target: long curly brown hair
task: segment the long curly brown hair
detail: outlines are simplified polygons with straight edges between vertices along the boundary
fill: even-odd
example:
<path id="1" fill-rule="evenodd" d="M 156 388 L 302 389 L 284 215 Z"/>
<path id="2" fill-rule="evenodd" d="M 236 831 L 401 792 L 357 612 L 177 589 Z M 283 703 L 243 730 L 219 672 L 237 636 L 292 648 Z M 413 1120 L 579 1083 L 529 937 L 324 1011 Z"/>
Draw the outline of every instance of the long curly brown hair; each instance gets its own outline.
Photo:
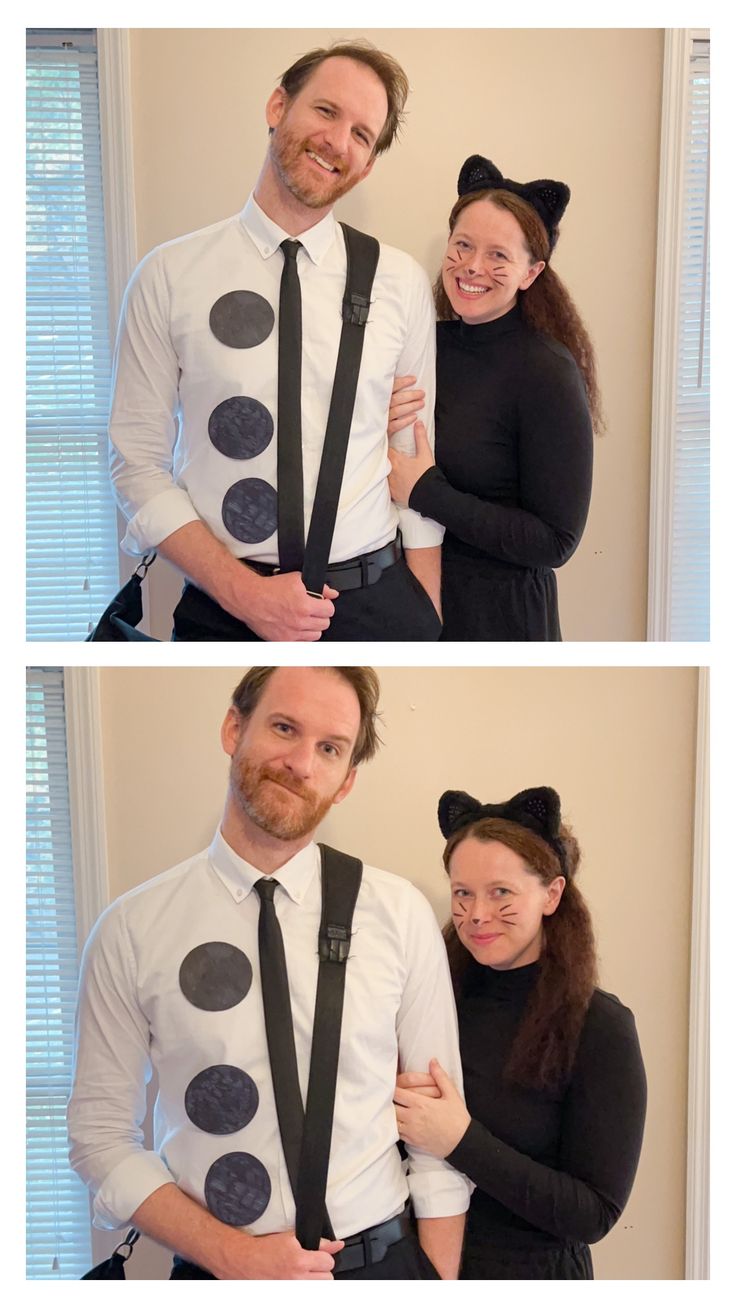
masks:
<path id="1" fill-rule="evenodd" d="M 593 929 L 589 910 L 574 880 L 580 860 L 579 844 L 569 828 L 561 826 L 559 836 L 566 857 L 564 870 L 556 853 L 543 839 L 521 825 L 501 819 L 484 818 L 450 835 L 442 858 L 449 876 L 452 854 L 460 843 L 470 837 L 484 843 L 499 841 L 521 857 L 527 870 L 546 885 L 562 874 L 567 880 L 556 912 L 542 918 L 543 942 L 538 976 L 529 998 L 503 1074 L 508 1080 L 530 1088 L 556 1090 L 563 1086 L 571 1071 L 582 1027 L 597 980 L 597 964 Z M 464 977 L 472 960 L 450 920 L 443 930 L 456 996 L 461 997 Z"/>
<path id="2" fill-rule="evenodd" d="M 599 433 L 606 429 L 598 383 L 594 347 L 584 324 L 567 289 L 550 265 L 550 239 L 541 219 L 532 206 L 514 193 L 501 190 L 488 189 L 468 193 L 458 198 L 450 214 L 448 231 L 453 232 L 459 216 L 468 205 L 485 200 L 510 212 L 517 220 L 522 230 L 531 262 L 544 261 L 546 266 L 527 289 L 518 293 L 518 301 L 525 321 L 536 330 L 556 340 L 567 348 L 575 360 L 583 378 L 593 427 Z M 437 314 L 440 321 L 457 319 L 445 291 L 441 269 L 433 288 Z"/>

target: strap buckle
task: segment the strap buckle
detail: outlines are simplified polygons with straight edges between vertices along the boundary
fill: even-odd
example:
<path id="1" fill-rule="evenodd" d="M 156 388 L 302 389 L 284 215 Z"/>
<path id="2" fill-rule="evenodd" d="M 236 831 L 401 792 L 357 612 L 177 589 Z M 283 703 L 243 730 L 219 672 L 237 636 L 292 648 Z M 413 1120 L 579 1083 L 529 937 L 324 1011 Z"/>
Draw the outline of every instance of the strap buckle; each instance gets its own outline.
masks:
<path id="1" fill-rule="evenodd" d="M 133 1247 L 140 1237 L 140 1232 L 134 1228 L 131 1228 L 126 1235 L 125 1240 L 120 1243 L 113 1252 L 118 1255 L 125 1262 L 132 1255 Z M 127 1248 L 127 1253 L 121 1252 Z"/>
<path id="2" fill-rule="evenodd" d="M 345 926 L 326 924 L 324 931 L 319 934 L 319 955 L 320 961 L 332 962 L 340 964 L 344 964 L 349 956 L 351 935 Z"/>
<path id="3" fill-rule="evenodd" d="M 136 575 L 143 579 L 145 578 L 150 567 L 157 557 L 156 552 L 149 552 L 142 557 L 141 561 L 134 571 L 133 575 Z"/>
<path id="4" fill-rule="evenodd" d="M 370 309 L 370 299 L 353 291 L 350 296 L 346 296 L 343 301 L 342 312 L 343 321 L 356 326 L 364 326 L 367 322 Z"/>

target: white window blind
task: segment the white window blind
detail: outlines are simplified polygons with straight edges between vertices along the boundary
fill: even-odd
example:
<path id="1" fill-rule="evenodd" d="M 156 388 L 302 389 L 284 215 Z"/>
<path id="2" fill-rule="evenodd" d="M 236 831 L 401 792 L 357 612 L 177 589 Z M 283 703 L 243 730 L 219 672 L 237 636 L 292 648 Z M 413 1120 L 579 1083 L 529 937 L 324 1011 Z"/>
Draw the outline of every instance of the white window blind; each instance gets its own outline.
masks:
<path id="1" fill-rule="evenodd" d="M 67 759 L 63 669 L 27 669 L 27 904 L 26 913 L 27 969 L 26 1021 L 27 1025 L 27 1278 L 33 1279 L 79 1279 L 91 1266 L 89 1201 L 86 1190 L 69 1166 L 66 1121 L 66 1107 L 71 1085 L 74 1017 L 78 976 L 78 958 Z"/>
<path id="2" fill-rule="evenodd" d="M 710 41 L 707 29 L 679 29 L 665 31 L 653 380 L 648 639 L 705 641 L 709 640 L 710 580 L 710 503 L 709 156 Z"/>
<path id="3" fill-rule="evenodd" d="M 684 170 L 683 222 L 681 254 L 673 500 L 670 638 L 676 640 L 709 640 L 709 410 L 710 386 L 709 287 L 709 40 L 693 40 L 690 50 Z"/>
<path id="4" fill-rule="evenodd" d="M 30 640 L 83 640 L 118 587 L 117 525 L 108 472 L 107 429 L 111 370 L 95 31 L 59 31 L 29 31 L 27 37 L 27 635 Z"/>

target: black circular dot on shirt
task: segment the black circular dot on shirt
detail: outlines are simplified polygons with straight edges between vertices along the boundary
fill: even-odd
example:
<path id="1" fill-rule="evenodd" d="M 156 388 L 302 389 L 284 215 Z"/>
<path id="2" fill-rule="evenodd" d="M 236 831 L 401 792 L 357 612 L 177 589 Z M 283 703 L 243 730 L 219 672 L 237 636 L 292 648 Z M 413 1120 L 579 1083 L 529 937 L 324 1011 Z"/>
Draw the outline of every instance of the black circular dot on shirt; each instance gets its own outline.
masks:
<path id="1" fill-rule="evenodd" d="M 274 421 L 268 409 L 256 399 L 243 396 L 236 396 L 225 400 L 215 408 L 209 418 L 208 431 L 210 439 L 217 450 L 228 457 L 238 459 L 250 459 L 261 453 L 268 445 L 272 438 L 274 430 Z"/>
<path id="2" fill-rule="evenodd" d="M 232 536 L 245 543 L 262 542 L 276 531 L 278 518 L 277 493 L 273 486 L 261 479 L 249 478 L 236 482 L 225 494 L 222 506 L 222 517 L 225 526 Z"/>
<path id="3" fill-rule="evenodd" d="M 221 1221 L 234 1226 L 243 1226 L 252 1223 L 266 1210 L 271 1194 L 271 1184 L 267 1171 L 261 1162 L 250 1154 L 239 1152 L 231 1152 L 217 1159 L 208 1170 L 204 1186 L 205 1201 L 209 1211 Z"/>
<path id="4" fill-rule="evenodd" d="M 234 290 L 220 297 L 211 308 L 209 318 L 210 328 L 217 339 L 223 344 L 232 348 L 251 348 L 260 344 L 268 338 L 274 326 L 274 311 L 266 299 L 257 293 L 246 290 Z"/>
<path id="5" fill-rule="evenodd" d="M 182 992 L 195 1007 L 208 1011 L 222 1011 L 237 1005 L 249 991 L 252 980 L 252 967 L 246 955 L 237 947 L 225 942 L 213 941 L 197 946 L 187 954 L 180 967 L 179 981 Z"/>
<path id="6" fill-rule="evenodd" d="M 250 1122 L 258 1108 L 259 1099 L 257 1087 L 251 1077 L 244 1071 L 231 1065 L 213 1065 L 198 1073 L 190 1082 L 185 1092 L 185 1110 L 190 1120 L 204 1132 L 221 1135 L 228 1134 L 242 1129 Z"/>

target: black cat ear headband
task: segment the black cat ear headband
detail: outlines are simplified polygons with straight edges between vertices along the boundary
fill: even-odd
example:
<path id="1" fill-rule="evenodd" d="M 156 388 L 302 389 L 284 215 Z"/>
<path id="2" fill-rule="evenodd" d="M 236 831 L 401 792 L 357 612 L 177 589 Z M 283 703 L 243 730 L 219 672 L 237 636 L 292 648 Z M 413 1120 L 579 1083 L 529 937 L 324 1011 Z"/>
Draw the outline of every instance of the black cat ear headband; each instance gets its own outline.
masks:
<path id="1" fill-rule="evenodd" d="M 570 189 L 563 183 L 546 179 L 521 184 L 504 177 L 498 168 L 489 160 L 479 155 L 473 155 L 466 160 L 461 169 L 458 181 L 458 197 L 475 191 L 492 189 L 509 191 L 519 196 L 532 206 L 542 220 L 550 240 L 550 251 L 554 248 L 558 235 L 558 225 L 570 200 Z"/>
<path id="2" fill-rule="evenodd" d="M 445 838 L 483 818 L 498 818 L 521 825 L 543 839 L 558 857 L 565 875 L 566 863 L 564 846 L 559 837 L 560 825 L 560 799 L 558 793 L 550 787 L 536 787 L 519 792 L 508 801 L 498 804 L 482 804 L 464 791 L 446 791 L 439 800 L 438 815 L 440 828 Z"/>

